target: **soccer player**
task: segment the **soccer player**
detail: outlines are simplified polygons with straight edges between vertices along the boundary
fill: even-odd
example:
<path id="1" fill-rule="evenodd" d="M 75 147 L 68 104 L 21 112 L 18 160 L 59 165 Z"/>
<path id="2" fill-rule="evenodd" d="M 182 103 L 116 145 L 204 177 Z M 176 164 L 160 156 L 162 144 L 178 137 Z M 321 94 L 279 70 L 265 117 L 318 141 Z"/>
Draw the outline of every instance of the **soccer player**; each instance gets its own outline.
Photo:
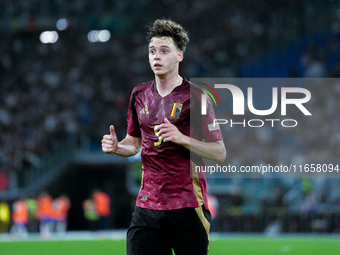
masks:
<path id="1" fill-rule="evenodd" d="M 98 213 L 99 217 L 99 229 L 101 230 L 105 230 L 109 228 L 109 224 L 108 219 L 109 221 L 109 215 L 111 214 L 110 203 L 110 197 L 106 193 L 99 189 L 95 189 L 92 194 L 92 196 L 95 206 L 96 212 Z"/>
<path id="2" fill-rule="evenodd" d="M 27 206 L 23 198 L 20 198 L 14 202 L 13 207 L 13 211 L 12 215 L 13 225 L 10 231 L 14 236 L 17 236 L 22 238 L 26 238 L 27 236 L 27 227 L 29 219 Z"/>
<path id="3" fill-rule="evenodd" d="M 49 239 L 51 237 L 51 233 L 53 229 L 54 224 L 53 213 L 53 199 L 47 192 L 43 191 L 42 191 L 38 197 L 37 201 L 38 203 L 38 212 L 40 223 L 39 227 L 40 229 L 41 236 L 45 239 Z"/>
<path id="4" fill-rule="evenodd" d="M 141 84 L 133 89 L 129 103 L 127 135 L 122 141 L 118 142 L 113 124 L 109 127 L 110 133 L 102 138 L 102 150 L 106 153 L 126 157 L 135 155 L 142 148 L 141 154 L 143 171 L 141 188 L 137 199 L 132 221 L 127 233 L 127 255 L 171 255 L 173 249 L 176 255 L 200 255 L 207 254 L 208 250 L 210 220 L 211 216 L 208 210 L 206 180 L 194 174 L 195 165 L 204 165 L 202 157 L 219 162 L 224 162 L 226 154 L 225 148 L 220 130 L 216 128 L 210 128 L 215 116 L 211 101 L 208 101 L 208 115 L 201 115 L 201 90 L 179 75 L 179 64 L 182 60 L 186 45 L 189 40 L 187 33 L 182 26 L 170 20 L 161 19 L 146 27 L 146 35 L 148 42 L 150 66 L 155 75 L 155 80 Z M 199 113 L 194 116 L 190 118 L 191 113 Z"/>
<path id="5" fill-rule="evenodd" d="M 66 233 L 67 229 L 67 221 L 68 211 L 70 210 L 71 206 L 71 202 L 69 198 L 66 194 L 62 194 L 62 195 L 56 198 L 53 202 L 53 207 L 55 223 L 55 231 L 60 234 L 62 234 Z"/>

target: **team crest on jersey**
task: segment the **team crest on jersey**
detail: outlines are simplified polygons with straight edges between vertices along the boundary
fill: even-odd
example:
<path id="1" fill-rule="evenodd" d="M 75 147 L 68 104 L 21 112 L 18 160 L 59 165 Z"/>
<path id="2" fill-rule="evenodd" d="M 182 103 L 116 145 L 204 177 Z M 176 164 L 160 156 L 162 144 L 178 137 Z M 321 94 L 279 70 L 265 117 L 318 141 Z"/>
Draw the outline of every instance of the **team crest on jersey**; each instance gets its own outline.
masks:
<path id="1" fill-rule="evenodd" d="M 178 119 L 181 113 L 182 107 L 183 105 L 182 104 L 177 102 L 178 103 L 173 103 L 171 110 L 170 117 L 174 119 Z"/>

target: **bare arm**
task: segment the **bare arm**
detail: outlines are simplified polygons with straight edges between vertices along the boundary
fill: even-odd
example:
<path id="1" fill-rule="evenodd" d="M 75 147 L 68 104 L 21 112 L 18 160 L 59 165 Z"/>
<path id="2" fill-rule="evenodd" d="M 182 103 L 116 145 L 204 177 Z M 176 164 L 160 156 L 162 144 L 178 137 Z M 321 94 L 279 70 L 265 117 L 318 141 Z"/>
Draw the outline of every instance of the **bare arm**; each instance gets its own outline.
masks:
<path id="1" fill-rule="evenodd" d="M 213 142 L 205 142 L 194 139 L 187 136 L 181 133 L 177 128 L 177 127 L 172 124 L 165 118 L 164 123 L 155 127 L 159 132 L 159 134 L 162 138 L 164 142 L 170 141 L 183 146 L 192 152 L 201 157 L 221 163 L 225 160 L 226 156 L 226 151 L 225 146 L 223 140 L 217 140 Z"/>
<path id="2" fill-rule="evenodd" d="M 141 138 L 139 137 L 134 137 L 127 134 L 125 138 L 120 142 L 119 143 L 113 125 L 111 125 L 110 128 L 110 134 L 104 135 L 102 141 L 102 151 L 108 154 L 115 154 L 119 156 L 127 157 L 132 156 L 136 154 L 140 151 L 141 145 Z"/>
<path id="3" fill-rule="evenodd" d="M 182 145 L 186 148 L 197 155 L 201 157 L 221 163 L 225 160 L 226 156 L 226 151 L 225 146 L 223 140 L 217 140 L 213 142 L 204 142 L 191 138 L 189 144 Z"/>

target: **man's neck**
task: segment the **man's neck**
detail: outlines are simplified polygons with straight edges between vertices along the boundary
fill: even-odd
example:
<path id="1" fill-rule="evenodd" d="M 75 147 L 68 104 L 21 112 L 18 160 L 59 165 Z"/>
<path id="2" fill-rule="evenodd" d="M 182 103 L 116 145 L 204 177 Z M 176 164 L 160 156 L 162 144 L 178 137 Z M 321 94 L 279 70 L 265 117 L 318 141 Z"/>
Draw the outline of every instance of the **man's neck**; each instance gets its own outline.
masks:
<path id="1" fill-rule="evenodd" d="M 156 77 L 155 77 L 157 89 L 159 94 L 163 97 L 171 93 L 175 87 L 176 87 L 182 84 L 183 78 L 177 74 L 176 75 L 168 77 L 160 77 L 156 75 Z"/>

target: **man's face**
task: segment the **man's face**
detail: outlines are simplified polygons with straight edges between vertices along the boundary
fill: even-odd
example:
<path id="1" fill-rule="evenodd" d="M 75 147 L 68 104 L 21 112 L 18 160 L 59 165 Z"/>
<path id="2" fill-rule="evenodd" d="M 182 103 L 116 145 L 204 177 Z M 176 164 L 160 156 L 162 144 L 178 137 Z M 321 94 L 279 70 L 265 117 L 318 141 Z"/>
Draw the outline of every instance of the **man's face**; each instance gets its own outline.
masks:
<path id="1" fill-rule="evenodd" d="M 155 37 L 150 40 L 149 46 L 149 61 L 151 68 L 155 74 L 160 77 L 162 76 L 166 76 L 173 73 L 178 70 L 178 64 L 182 61 L 183 57 L 183 52 L 177 49 L 171 37 Z"/>

